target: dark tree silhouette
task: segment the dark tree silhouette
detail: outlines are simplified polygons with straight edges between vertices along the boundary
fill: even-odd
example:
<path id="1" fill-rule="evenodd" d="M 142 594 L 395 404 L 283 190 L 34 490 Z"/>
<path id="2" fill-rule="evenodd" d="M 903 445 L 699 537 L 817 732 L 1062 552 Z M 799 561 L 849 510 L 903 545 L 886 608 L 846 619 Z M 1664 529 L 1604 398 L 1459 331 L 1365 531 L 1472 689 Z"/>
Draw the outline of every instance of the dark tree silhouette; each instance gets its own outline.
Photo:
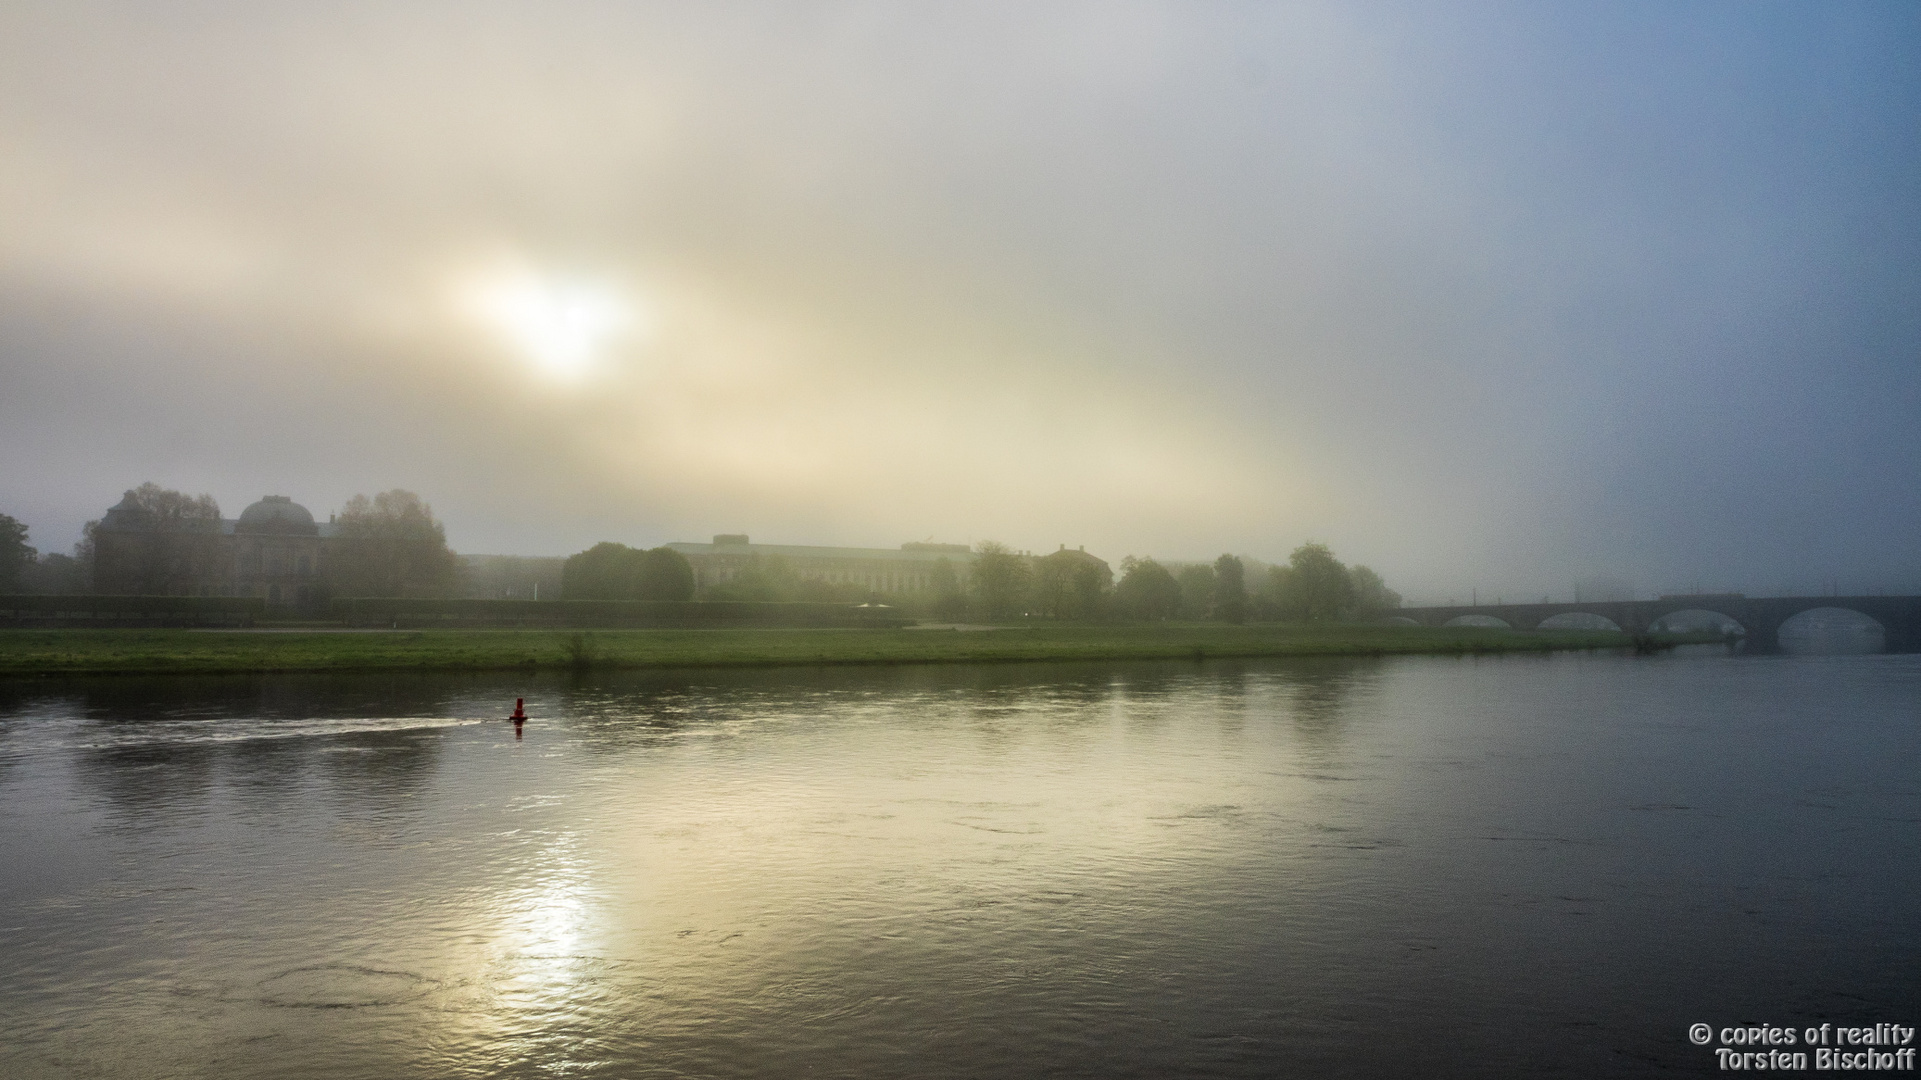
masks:
<path id="1" fill-rule="evenodd" d="M 691 564 L 682 554 L 664 546 L 639 552 L 638 599 L 652 601 L 686 601 L 692 598 L 695 588 L 695 577 Z"/>
<path id="2" fill-rule="evenodd" d="M 1036 611 L 1042 616 L 1061 619 L 1090 619 L 1098 617 L 1102 599 L 1112 581 L 1112 571 L 1104 561 L 1082 550 L 1070 550 L 1063 547 L 1056 552 L 1033 560 L 1033 600 Z"/>
<path id="3" fill-rule="evenodd" d="M 1153 559 L 1128 556 L 1122 561 L 1122 576 L 1115 590 L 1115 600 L 1122 613 L 1134 618 L 1149 619 L 1165 619 L 1178 613 L 1182 597 L 1181 586 L 1171 573 Z"/>
<path id="4" fill-rule="evenodd" d="M 0 514 L 0 593 L 12 593 L 21 591 L 24 582 L 37 558 L 37 553 L 27 542 L 29 534 L 27 526 L 8 515 Z"/>
<path id="5" fill-rule="evenodd" d="M 1376 616 L 1400 607 L 1402 598 L 1400 594 L 1388 588 L 1376 572 L 1363 565 L 1349 567 L 1348 574 L 1354 595 L 1354 610 L 1357 615 Z"/>
<path id="6" fill-rule="evenodd" d="M 1215 571 L 1211 566 L 1202 564 L 1191 564 L 1181 568 L 1176 577 L 1183 593 L 1178 615 L 1184 619 L 1200 620 L 1210 616 L 1214 602 L 1216 579 Z"/>
<path id="7" fill-rule="evenodd" d="M 972 568 L 971 584 L 982 609 L 989 618 L 1006 618 L 1021 613 L 1028 596 L 1031 580 L 1031 570 L 1027 560 L 1002 544 L 986 540 L 977 546 L 977 558 Z"/>
<path id="8" fill-rule="evenodd" d="M 446 545 L 444 526 L 434 519 L 431 507 L 412 492 L 396 489 L 373 496 L 355 495 L 337 516 L 339 545 L 332 557 L 331 580 L 337 594 L 351 596 L 452 596 L 459 584 L 460 560 Z"/>
<path id="9" fill-rule="evenodd" d="M 603 542 L 566 559 L 562 575 L 562 599 L 626 601 L 684 601 L 693 598 L 695 577 L 690 563 L 679 553 L 665 547 L 643 550 L 612 542 Z"/>
<path id="10" fill-rule="evenodd" d="M 1354 607 L 1354 589 L 1346 569 L 1323 543 L 1306 543 L 1294 550 L 1279 583 L 1279 601 L 1284 617 L 1312 622 L 1336 621 L 1348 616 Z"/>

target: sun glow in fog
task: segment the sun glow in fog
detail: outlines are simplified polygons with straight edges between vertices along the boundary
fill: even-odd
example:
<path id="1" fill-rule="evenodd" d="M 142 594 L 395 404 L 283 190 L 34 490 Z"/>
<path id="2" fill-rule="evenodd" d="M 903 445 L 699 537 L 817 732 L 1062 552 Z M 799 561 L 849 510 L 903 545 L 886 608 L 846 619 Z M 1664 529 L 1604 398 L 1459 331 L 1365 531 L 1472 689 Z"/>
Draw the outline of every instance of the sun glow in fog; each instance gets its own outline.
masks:
<path id="1" fill-rule="evenodd" d="M 512 346 L 546 375 L 572 380 L 590 373 L 616 338 L 633 328 L 637 318 L 632 307 L 616 288 L 600 282 L 556 278 L 523 271 L 492 276 L 468 288 L 464 297 L 468 312 L 505 337 Z"/>

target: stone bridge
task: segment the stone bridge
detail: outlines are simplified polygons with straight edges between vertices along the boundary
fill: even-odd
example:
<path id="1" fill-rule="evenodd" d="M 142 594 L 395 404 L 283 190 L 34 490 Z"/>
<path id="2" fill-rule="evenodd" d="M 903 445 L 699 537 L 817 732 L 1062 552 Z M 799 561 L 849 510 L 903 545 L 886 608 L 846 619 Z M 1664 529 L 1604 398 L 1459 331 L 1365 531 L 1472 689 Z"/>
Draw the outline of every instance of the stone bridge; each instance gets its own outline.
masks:
<path id="1" fill-rule="evenodd" d="M 1730 618 L 1743 628 L 1749 651 L 1778 651 L 1780 625 L 1799 613 L 1820 608 L 1841 608 L 1865 614 L 1883 626 L 1886 652 L 1921 652 L 1921 596 L 1839 596 L 1754 598 L 1736 594 L 1666 596 L 1658 600 L 1634 601 L 1471 605 L 1401 608 L 1395 613 L 1424 626 L 1438 627 L 1460 616 L 1492 616 L 1517 629 L 1532 630 L 1554 615 L 1589 614 L 1607 618 L 1629 633 L 1643 633 L 1664 616 L 1684 611 L 1708 611 Z"/>

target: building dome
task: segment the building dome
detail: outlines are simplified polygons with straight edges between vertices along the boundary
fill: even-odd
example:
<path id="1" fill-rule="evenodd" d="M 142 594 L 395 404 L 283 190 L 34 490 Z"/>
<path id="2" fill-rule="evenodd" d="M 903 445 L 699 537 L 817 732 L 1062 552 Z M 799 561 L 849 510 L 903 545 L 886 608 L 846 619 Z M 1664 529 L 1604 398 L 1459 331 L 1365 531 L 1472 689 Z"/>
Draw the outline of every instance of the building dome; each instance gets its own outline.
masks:
<path id="1" fill-rule="evenodd" d="M 319 531 L 314 519 L 308 510 L 285 496 L 268 495 L 242 511 L 236 526 L 237 532 L 268 532 L 314 534 Z"/>

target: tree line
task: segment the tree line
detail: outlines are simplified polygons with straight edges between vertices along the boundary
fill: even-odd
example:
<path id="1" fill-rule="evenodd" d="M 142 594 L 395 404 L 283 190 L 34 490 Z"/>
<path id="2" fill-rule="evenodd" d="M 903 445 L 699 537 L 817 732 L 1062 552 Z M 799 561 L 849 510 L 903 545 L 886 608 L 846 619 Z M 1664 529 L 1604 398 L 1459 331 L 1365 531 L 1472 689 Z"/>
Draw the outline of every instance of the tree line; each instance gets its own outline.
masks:
<path id="1" fill-rule="evenodd" d="M 444 526 L 434 518 L 431 506 L 413 492 L 395 489 L 371 496 L 354 495 L 334 517 L 335 535 L 327 542 L 325 563 L 317 571 L 316 599 L 324 600 L 327 595 L 447 597 L 457 595 L 462 583 L 462 563 L 446 542 Z M 147 542 L 138 565 L 131 568 L 129 586 L 136 593 L 165 594 L 180 576 L 180 567 L 210 568 L 221 559 L 220 506 L 210 494 L 192 496 L 149 482 L 127 492 L 122 505 Z M 0 513 L 0 592 L 67 594 L 93 592 L 100 520 L 88 521 L 71 554 L 39 553 L 30 545 L 27 527 L 10 516 Z"/>
<path id="2" fill-rule="evenodd" d="M 1343 565 L 1324 543 L 1303 543 L 1284 564 L 1270 565 L 1224 553 L 1210 564 L 1164 564 L 1148 557 L 1122 559 L 1118 581 L 1105 560 L 1069 548 L 1036 558 L 990 540 L 978 545 L 966 573 L 946 558 L 934 563 L 927 589 L 883 595 L 861 585 L 806 576 L 779 556 L 752 555 L 730 580 L 698 586 L 689 560 L 667 547 L 641 549 L 606 541 L 565 559 L 559 598 L 588 600 L 888 602 L 909 614 L 950 620 L 1036 618 L 1070 621 L 1135 620 L 1287 621 L 1320 622 L 1377 618 L 1399 606 L 1402 600 L 1370 567 Z M 397 489 L 350 499 L 338 514 L 323 576 L 325 591 L 342 596 L 456 596 L 462 591 L 464 565 L 447 545 L 444 527 L 418 494 Z M 71 555 L 36 553 L 23 523 L 0 513 L 0 592 L 76 593 L 91 591 L 97 521 L 89 522 Z M 208 495 L 190 496 L 148 482 L 128 493 L 128 503 L 144 528 L 185 547 L 203 542 L 220 519 L 219 505 Z M 158 576 L 144 585 L 153 592 L 168 591 Z M 155 566 L 170 561 L 165 550 Z"/>
<path id="3" fill-rule="evenodd" d="M 83 563 L 78 554 L 40 553 L 29 542 L 29 531 L 26 525 L 9 515 L 0 514 L 0 594 L 28 593 L 41 594 L 73 594 L 89 592 L 91 580 L 90 565 Z"/>
<path id="4" fill-rule="evenodd" d="M 947 613 L 967 610 L 996 619 L 1025 614 L 1058 619 L 1210 620 L 1238 624 L 1253 620 L 1323 622 L 1377 618 L 1399 606 L 1402 600 L 1370 567 L 1343 565 L 1325 544 L 1309 543 L 1297 547 L 1286 564 L 1265 566 L 1252 585 L 1248 582 L 1247 559 L 1224 553 L 1211 564 L 1191 564 L 1172 569 L 1150 557 L 1124 557 L 1119 580 L 1114 582 L 1104 562 L 1079 552 L 1063 550 L 1041 558 L 1022 558 L 998 543 L 979 547 L 971 581 L 973 595 L 945 597 Z"/>
<path id="5" fill-rule="evenodd" d="M 802 573 L 780 555 L 752 554 L 729 580 L 698 585 L 689 560 L 667 547 L 641 549 L 606 541 L 569 557 L 563 566 L 562 599 L 887 603 L 911 615 L 949 620 L 1038 618 L 1067 621 L 1139 620 L 1284 621 L 1318 622 L 1378 618 L 1402 602 L 1368 566 L 1344 566 L 1324 544 L 1308 543 L 1296 548 L 1286 565 L 1255 564 L 1251 582 L 1246 559 L 1225 553 L 1212 563 L 1168 566 L 1150 558 L 1124 558 L 1118 582 L 1107 562 L 1082 551 L 1065 549 L 1037 558 L 989 540 L 978 545 L 966 574 L 947 558 L 932 563 L 927 589 L 882 593 L 853 582 L 836 582 Z"/>

